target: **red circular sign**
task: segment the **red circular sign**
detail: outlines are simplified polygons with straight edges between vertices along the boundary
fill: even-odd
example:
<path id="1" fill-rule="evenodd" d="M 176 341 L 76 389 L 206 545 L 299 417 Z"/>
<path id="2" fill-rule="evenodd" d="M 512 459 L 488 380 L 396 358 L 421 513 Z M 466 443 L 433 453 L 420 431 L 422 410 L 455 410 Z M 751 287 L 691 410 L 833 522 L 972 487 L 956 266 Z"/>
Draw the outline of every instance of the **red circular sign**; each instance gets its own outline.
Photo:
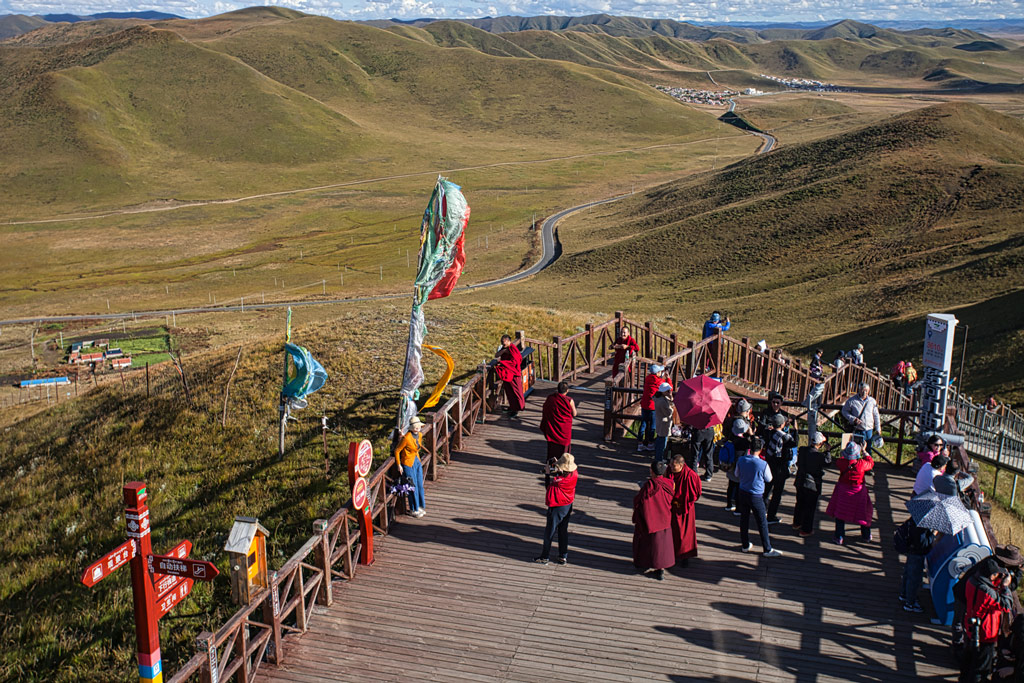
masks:
<path id="1" fill-rule="evenodd" d="M 370 471 L 372 466 L 373 454 L 372 443 L 368 440 L 363 440 L 359 445 L 355 468 L 356 475 L 359 477 L 365 477 Z"/>
<path id="2" fill-rule="evenodd" d="M 358 510 L 362 510 L 367 504 L 368 487 L 367 480 L 363 478 L 359 478 L 353 487 L 352 496 L 352 504 L 354 509 Z"/>

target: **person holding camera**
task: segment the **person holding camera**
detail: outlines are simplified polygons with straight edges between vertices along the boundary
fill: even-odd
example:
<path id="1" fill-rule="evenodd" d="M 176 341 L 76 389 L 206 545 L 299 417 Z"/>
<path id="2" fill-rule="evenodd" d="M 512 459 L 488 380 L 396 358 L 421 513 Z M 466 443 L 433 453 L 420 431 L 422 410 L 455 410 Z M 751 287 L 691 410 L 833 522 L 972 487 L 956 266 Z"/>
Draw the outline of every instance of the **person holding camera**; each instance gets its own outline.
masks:
<path id="1" fill-rule="evenodd" d="M 990 680 L 996 653 L 996 643 L 999 636 L 1003 614 L 1011 612 L 1013 605 L 1013 599 L 1010 587 L 1013 576 L 991 556 L 981 560 L 982 567 L 967 581 L 965 588 L 966 610 L 963 625 L 968 637 L 968 646 L 963 659 L 959 681 L 963 683 L 977 683 Z"/>
<path id="2" fill-rule="evenodd" d="M 558 564 L 563 565 L 567 564 L 568 541 L 568 526 L 574 500 L 578 476 L 574 457 L 569 453 L 565 453 L 553 464 L 543 466 L 546 476 L 546 494 L 547 516 L 541 555 L 534 559 L 538 564 L 549 564 L 551 546 L 556 534 L 558 539 Z"/>
<path id="3" fill-rule="evenodd" d="M 765 458 L 771 471 L 772 479 L 764 494 L 767 505 L 767 520 L 769 524 L 775 524 L 779 522 L 778 512 L 786 482 L 790 475 L 790 467 L 795 464 L 796 457 L 797 439 L 787 430 L 788 420 L 786 415 L 780 412 L 770 417 L 770 430 L 765 437 Z"/>

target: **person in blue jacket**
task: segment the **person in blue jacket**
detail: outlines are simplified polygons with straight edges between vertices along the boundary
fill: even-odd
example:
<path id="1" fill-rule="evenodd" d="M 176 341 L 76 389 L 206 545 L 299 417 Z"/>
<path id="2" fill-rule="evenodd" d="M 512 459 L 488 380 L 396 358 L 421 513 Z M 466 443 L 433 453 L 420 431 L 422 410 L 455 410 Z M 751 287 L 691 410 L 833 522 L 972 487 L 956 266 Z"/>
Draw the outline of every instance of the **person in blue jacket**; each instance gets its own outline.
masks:
<path id="1" fill-rule="evenodd" d="M 715 335 L 720 331 L 724 333 L 730 329 L 731 323 L 729 316 L 725 316 L 724 322 L 722 322 L 722 317 L 720 311 L 714 311 L 704 325 L 702 338 L 707 338 Z"/>

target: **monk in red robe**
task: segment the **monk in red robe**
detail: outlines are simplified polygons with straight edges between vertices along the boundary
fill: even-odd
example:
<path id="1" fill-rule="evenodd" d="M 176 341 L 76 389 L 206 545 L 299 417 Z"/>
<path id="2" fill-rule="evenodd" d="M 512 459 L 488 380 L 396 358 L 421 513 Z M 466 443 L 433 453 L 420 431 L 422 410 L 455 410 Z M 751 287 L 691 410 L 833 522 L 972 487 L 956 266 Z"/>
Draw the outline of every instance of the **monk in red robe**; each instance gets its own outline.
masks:
<path id="1" fill-rule="evenodd" d="M 635 568 L 645 573 L 653 569 L 649 576 L 662 581 L 665 569 L 674 566 L 676 557 L 672 535 L 672 521 L 673 483 L 665 474 L 668 466 L 662 461 L 655 461 L 651 466 L 651 476 L 634 499 L 633 521 L 635 525 L 633 544 L 633 560 Z"/>
<path id="2" fill-rule="evenodd" d="M 546 399 L 543 407 L 540 428 L 547 442 L 547 463 L 551 463 L 570 451 L 573 419 L 578 413 L 573 399 L 568 396 L 569 387 L 568 383 L 563 381 L 558 384 L 557 391 Z"/>
<path id="3" fill-rule="evenodd" d="M 629 335 L 627 328 L 624 326 L 619 330 L 619 335 L 614 344 L 615 353 L 613 363 L 612 376 L 618 374 L 620 366 L 630 357 L 638 355 L 639 351 L 639 346 L 635 339 Z"/>
<path id="4" fill-rule="evenodd" d="M 680 566 L 686 566 L 689 558 L 697 556 L 697 549 L 695 519 L 695 504 L 702 494 L 702 486 L 700 476 L 686 464 L 684 456 L 680 454 L 673 457 L 665 476 L 673 483 L 672 521 L 672 535 L 675 553 Z"/>
<path id="5" fill-rule="evenodd" d="M 498 360 L 496 367 L 497 376 L 502 383 L 502 389 L 508 403 L 509 417 L 515 417 L 525 406 L 525 402 L 522 377 L 522 358 L 520 350 L 509 335 L 502 335 L 501 344 L 495 356 Z"/>

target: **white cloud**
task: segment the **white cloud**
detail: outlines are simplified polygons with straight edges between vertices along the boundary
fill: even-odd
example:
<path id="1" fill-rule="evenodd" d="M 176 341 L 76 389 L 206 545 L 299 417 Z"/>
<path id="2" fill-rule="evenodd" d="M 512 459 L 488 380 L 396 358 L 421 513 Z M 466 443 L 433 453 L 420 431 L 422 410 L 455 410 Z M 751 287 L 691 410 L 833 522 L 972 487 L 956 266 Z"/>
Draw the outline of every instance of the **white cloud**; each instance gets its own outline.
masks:
<path id="1" fill-rule="evenodd" d="M 511 15 L 526 16 L 552 14 L 571 16 L 598 12 L 655 18 L 676 17 L 722 22 L 738 21 L 824 21 L 848 18 L 869 22 L 879 18 L 927 20 L 943 25 L 957 19 L 997 18 L 1024 15 L 1024 3 L 1020 0 L 913 0 L 901 5 L 871 0 L 732 0 L 727 4 L 663 0 L 468 0 L 446 0 L 442 3 L 432 0 L 260 0 L 267 4 L 283 6 L 342 19 L 360 19 L 442 17 L 460 18 Z M 0 13 L 42 14 L 57 13 L 90 14 L 97 12 L 159 10 L 191 17 L 207 16 L 245 7 L 254 3 L 219 0 L 147 0 L 141 3 L 131 0 L 0 0 Z"/>

